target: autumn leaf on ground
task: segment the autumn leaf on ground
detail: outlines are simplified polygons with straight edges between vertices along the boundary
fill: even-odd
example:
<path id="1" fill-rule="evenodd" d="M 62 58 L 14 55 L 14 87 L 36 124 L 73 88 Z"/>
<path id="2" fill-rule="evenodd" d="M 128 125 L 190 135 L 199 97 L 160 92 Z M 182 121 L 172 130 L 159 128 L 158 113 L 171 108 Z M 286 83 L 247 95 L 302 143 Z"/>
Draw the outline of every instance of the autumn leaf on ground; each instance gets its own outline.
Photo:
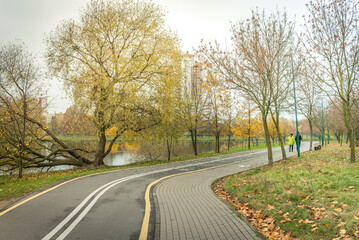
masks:
<path id="1" fill-rule="evenodd" d="M 345 229 L 341 229 L 339 232 L 339 233 L 341 237 L 345 237 L 346 231 Z"/>
<path id="2" fill-rule="evenodd" d="M 341 223 L 339 223 L 336 228 L 339 228 L 345 225 L 347 223 L 343 222 Z"/>
<path id="3" fill-rule="evenodd" d="M 308 219 L 307 219 L 302 222 L 309 224 L 309 223 L 313 223 L 315 222 Z"/>
<path id="4" fill-rule="evenodd" d="M 268 205 L 267 210 L 269 210 L 275 209 L 275 207 L 269 204 L 268 203 L 267 207 Z"/>
<path id="5" fill-rule="evenodd" d="M 316 227 L 311 230 L 313 232 L 318 230 L 318 227 Z"/>
<path id="6" fill-rule="evenodd" d="M 333 210 L 337 212 L 342 212 L 342 209 L 341 208 L 337 208 Z"/>

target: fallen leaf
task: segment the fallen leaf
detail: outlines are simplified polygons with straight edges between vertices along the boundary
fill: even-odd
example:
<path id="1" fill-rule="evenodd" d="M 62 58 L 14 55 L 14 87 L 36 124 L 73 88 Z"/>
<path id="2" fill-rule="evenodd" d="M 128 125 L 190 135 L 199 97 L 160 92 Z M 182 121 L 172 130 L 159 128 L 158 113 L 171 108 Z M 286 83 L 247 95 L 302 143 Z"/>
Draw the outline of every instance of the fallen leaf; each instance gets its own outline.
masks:
<path id="1" fill-rule="evenodd" d="M 305 222 L 303 223 L 313 223 L 315 222 L 307 219 L 303 221 Z"/>
<path id="2" fill-rule="evenodd" d="M 268 205 L 267 210 L 269 210 L 275 209 L 275 207 L 269 204 L 268 203 L 267 207 Z"/>
<path id="3" fill-rule="evenodd" d="M 346 224 L 345 222 L 341 222 L 343 223 L 339 223 L 336 228 L 339 228 Z"/>
<path id="4" fill-rule="evenodd" d="M 342 212 L 342 209 L 341 208 L 337 208 L 333 210 L 337 212 Z"/>
<path id="5" fill-rule="evenodd" d="M 318 230 L 318 227 L 316 227 L 311 230 L 313 232 Z"/>
<path id="6" fill-rule="evenodd" d="M 341 237 L 345 237 L 346 231 L 345 229 L 341 229 L 339 232 L 339 233 Z"/>

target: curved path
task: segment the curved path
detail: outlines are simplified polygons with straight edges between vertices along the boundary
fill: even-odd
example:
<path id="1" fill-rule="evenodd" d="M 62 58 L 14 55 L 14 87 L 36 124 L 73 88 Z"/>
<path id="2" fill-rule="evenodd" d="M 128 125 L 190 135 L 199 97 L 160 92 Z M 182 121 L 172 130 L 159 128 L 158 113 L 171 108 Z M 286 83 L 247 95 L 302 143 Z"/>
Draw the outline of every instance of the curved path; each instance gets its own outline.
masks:
<path id="1" fill-rule="evenodd" d="M 45 191 L 34 193 L 6 210 L 0 213 L 0 239 L 19 240 L 44 239 L 137 239 L 141 236 L 150 239 L 243 239 L 243 237 L 255 237 L 255 231 L 242 221 L 219 199 L 212 192 L 210 188 L 211 182 L 220 177 L 260 165 L 266 164 L 266 150 L 257 150 L 188 161 L 117 171 L 75 179 L 58 185 Z M 143 219 L 148 214 L 145 210 L 147 206 L 144 198 L 146 189 L 149 185 L 165 176 L 169 178 L 159 182 L 151 192 L 152 200 L 158 206 L 153 206 L 148 222 Z M 281 158 L 279 148 L 274 151 L 277 159 Z M 148 231 L 141 231 L 141 225 L 147 226 Z M 180 173 L 183 175 L 173 176 Z"/>
<path id="2" fill-rule="evenodd" d="M 212 182 L 219 178 L 266 164 L 268 159 L 263 154 L 262 157 L 250 157 L 238 162 L 223 166 L 185 174 L 177 176 L 161 181 L 154 189 L 154 194 L 157 201 L 156 207 L 157 223 L 155 239 L 162 239 L 166 240 L 175 239 L 262 239 L 261 235 L 246 221 L 237 216 L 235 212 L 231 209 L 213 193 L 211 186 Z M 277 149 L 274 153 L 274 160 L 277 161 L 281 159 L 281 153 Z M 308 144 L 303 144 L 304 151 L 308 149 Z M 286 153 L 291 157 L 297 153 Z"/>

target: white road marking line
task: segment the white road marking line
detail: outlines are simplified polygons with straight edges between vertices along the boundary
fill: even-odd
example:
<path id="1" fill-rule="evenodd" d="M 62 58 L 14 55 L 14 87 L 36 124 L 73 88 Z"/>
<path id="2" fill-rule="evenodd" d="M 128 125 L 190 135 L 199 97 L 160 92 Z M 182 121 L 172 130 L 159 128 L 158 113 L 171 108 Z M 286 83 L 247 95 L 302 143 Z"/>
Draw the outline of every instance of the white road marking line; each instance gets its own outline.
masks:
<path id="1" fill-rule="evenodd" d="M 186 168 L 196 166 L 217 162 L 234 158 L 243 157 L 257 154 L 261 153 L 266 152 L 265 150 L 241 155 L 224 158 L 216 160 L 212 160 L 204 162 L 179 166 L 171 168 L 163 169 L 135 175 L 118 179 L 104 185 L 98 188 L 85 198 L 70 214 L 49 233 L 41 240 L 49 240 L 69 222 L 84 206 L 95 194 L 103 189 L 105 189 L 98 194 L 80 214 L 69 227 L 68 226 L 65 230 L 57 239 L 64 239 L 76 226 L 82 219 L 91 209 L 97 201 L 107 190 L 116 185 L 125 181 L 145 176 L 163 172 L 174 170 L 182 168 Z"/>

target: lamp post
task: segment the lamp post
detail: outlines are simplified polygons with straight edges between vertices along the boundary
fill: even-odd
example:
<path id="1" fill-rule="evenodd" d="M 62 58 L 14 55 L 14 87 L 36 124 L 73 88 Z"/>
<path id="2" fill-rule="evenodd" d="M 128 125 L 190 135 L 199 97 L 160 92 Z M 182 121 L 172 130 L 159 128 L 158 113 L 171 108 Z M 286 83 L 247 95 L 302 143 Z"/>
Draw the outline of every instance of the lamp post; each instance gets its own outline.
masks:
<path id="1" fill-rule="evenodd" d="M 296 125 L 296 138 L 297 152 L 299 158 L 300 156 L 300 147 L 298 127 L 297 110 L 296 97 L 295 84 L 295 80 L 293 76 L 293 85 L 294 93 L 295 109 Z"/>

